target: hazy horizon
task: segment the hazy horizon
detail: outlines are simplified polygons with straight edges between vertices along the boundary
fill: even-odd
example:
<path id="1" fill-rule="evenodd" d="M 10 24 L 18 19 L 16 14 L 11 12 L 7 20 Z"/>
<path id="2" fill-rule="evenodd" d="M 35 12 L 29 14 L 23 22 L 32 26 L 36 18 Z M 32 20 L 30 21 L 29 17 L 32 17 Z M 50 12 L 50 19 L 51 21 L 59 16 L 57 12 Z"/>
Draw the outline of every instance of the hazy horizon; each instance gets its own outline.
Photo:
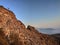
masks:
<path id="1" fill-rule="evenodd" d="M 0 0 L 0 5 L 2 5 L 8 9 L 9 7 L 9 10 L 13 11 L 15 14 L 16 15 L 17 19 L 21 20 L 26 26 L 29 25 L 31 25 L 35 27 L 42 28 L 60 28 L 60 0 L 1 0 L 3 1 Z"/>

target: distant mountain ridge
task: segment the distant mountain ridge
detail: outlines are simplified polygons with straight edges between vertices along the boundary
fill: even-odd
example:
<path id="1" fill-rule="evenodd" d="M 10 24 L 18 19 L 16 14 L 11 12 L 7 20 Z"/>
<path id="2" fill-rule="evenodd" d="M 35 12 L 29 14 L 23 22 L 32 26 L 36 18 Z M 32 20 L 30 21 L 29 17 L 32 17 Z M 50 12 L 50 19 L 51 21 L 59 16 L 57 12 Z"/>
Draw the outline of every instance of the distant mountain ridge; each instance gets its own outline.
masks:
<path id="1" fill-rule="evenodd" d="M 60 33 L 60 29 L 58 28 L 36 28 L 38 31 L 46 34 L 53 34 Z"/>
<path id="2" fill-rule="evenodd" d="M 57 29 L 51 28 L 39 28 L 37 29 L 44 30 L 55 30 Z"/>

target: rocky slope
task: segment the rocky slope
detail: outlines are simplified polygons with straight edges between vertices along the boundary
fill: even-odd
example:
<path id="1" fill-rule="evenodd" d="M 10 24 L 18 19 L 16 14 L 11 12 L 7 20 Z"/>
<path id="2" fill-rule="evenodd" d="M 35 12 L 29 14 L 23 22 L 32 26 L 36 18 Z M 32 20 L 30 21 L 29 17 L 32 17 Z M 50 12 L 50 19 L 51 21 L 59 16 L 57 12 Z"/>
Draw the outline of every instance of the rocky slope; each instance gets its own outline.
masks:
<path id="1" fill-rule="evenodd" d="M 12 45 L 59 45 L 59 39 L 58 41 L 55 37 L 48 35 L 40 33 L 33 27 L 29 25 L 27 28 L 25 26 L 22 22 L 16 19 L 15 14 L 11 11 L 7 9 L 2 6 L 0 6 L 0 29 L 2 29 L 2 30 L 4 34 L 4 35 L 0 36 L 1 37 L 3 36 L 4 38 L 5 39 L 1 38 L 4 40 L 4 41 L 2 41 L 0 39 L 0 43 L 2 43 L 2 42 L 6 41 L 6 45 L 9 45 L 7 44 Z M 2 44 L 5 45 L 4 43 Z"/>

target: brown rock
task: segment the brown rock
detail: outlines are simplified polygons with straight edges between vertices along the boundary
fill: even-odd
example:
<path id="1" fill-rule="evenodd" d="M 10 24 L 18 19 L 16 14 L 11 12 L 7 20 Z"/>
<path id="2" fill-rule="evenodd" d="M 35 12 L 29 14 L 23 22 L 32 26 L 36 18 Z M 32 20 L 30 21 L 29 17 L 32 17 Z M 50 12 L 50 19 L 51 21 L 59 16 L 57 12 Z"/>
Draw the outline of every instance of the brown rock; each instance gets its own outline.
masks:
<path id="1" fill-rule="evenodd" d="M 27 28 L 29 30 L 38 34 L 41 34 L 32 26 L 28 25 Z"/>
<path id="2" fill-rule="evenodd" d="M 7 40 L 4 36 L 4 34 L 1 28 L 0 29 L 0 45 L 9 45 L 8 41 Z"/>
<path id="3" fill-rule="evenodd" d="M 7 9 L 2 6 L 0 6 L 0 28 L 4 30 L 2 30 L 4 34 L 4 36 L 7 40 L 7 43 L 8 41 L 10 45 L 59 45 L 59 41 L 55 38 L 52 36 L 40 33 L 33 27 L 29 25 L 27 28 L 25 26 L 21 21 L 17 20 L 13 12 Z"/>

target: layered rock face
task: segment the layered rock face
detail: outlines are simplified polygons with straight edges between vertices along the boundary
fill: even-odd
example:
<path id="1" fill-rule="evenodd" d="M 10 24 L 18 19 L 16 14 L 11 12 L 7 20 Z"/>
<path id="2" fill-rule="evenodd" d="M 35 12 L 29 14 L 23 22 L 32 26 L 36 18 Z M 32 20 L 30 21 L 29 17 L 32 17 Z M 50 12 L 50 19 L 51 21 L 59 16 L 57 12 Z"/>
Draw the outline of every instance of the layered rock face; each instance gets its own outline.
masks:
<path id="1" fill-rule="evenodd" d="M 0 30 L 1 28 L 4 34 L 4 38 L 6 38 L 7 43 L 10 45 L 59 45 L 59 39 L 58 41 L 55 37 L 48 35 L 40 33 L 33 27 L 29 25 L 27 28 L 25 26 L 22 22 L 16 19 L 15 14 L 11 11 L 7 9 L 2 6 L 0 6 Z M 1 44 L 1 39 L 0 42 Z M 2 34 L 2 36 L 3 36 L 3 35 Z"/>

